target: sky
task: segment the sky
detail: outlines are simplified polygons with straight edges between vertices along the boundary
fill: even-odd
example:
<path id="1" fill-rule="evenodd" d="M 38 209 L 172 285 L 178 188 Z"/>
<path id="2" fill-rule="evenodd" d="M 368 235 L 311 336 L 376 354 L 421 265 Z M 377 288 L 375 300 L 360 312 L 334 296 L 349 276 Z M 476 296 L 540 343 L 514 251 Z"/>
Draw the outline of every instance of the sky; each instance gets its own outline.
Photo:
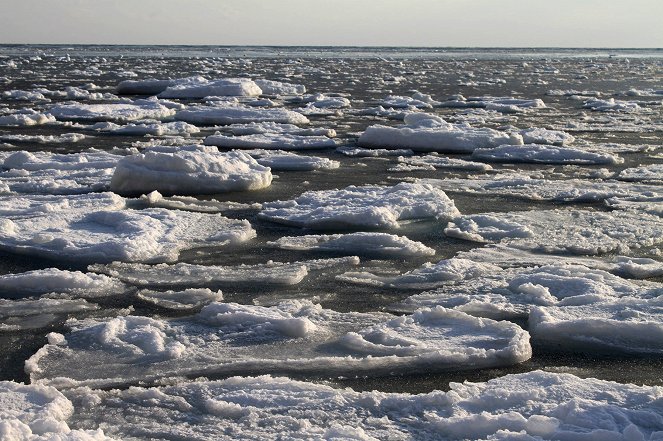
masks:
<path id="1" fill-rule="evenodd" d="M 0 44 L 26 43 L 41 44 L 132 44 L 301 45 L 476 47 L 628 47 L 663 48 L 663 0 L 0 0 Z"/>

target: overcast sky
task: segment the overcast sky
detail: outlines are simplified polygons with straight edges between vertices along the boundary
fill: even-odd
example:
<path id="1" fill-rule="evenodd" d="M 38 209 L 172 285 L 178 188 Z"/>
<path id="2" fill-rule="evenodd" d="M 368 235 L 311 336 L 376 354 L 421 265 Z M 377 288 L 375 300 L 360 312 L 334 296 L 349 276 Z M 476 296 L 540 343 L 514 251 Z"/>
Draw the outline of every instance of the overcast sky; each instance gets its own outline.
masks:
<path id="1" fill-rule="evenodd" d="M 0 43 L 195 44 L 236 45 L 472 46 L 628 47 L 663 47 L 663 0 L 58 0 L 0 0 Z"/>

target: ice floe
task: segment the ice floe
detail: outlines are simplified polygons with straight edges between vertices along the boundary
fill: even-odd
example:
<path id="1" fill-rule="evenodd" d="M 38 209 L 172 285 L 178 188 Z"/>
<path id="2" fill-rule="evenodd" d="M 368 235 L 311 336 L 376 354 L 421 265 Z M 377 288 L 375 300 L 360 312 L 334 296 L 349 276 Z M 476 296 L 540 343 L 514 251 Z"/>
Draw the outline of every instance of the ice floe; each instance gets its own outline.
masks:
<path id="1" fill-rule="evenodd" d="M 53 115 L 49 114 L 40 113 L 33 111 L 31 112 L 17 113 L 6 115 L 0 115 L 0 126 L 17 126 L 22 127 L 56 123 L 56 119 Z"/>
<path id="2" fill-rule="evenodd" d="M 217 132 L 216 134 L 206 137 L 204 141 L 205 145 L 217 146 L 219 147 L 240 149 L 274 149 L 293 150 L 316 149 L 336 147 L 336 142 L 332 139 L 325 136 L 307 136 L 285 133 L 281 134 L 269 133 L 235 136 L 227 136 Z"/>
<path id="3" fill-rule="evenodd" d="M 189 288 L 179 291 L 170 290 L 166 291 L 140 290 L 137 294 L 137 297 L 142 300 L 167 309 L 178 310 L 189 310 L 199 308 L 207 304 L 223 300 L 223 296 L 221 291 L 215 291 L 205 288 Z"/>
<path id="4" fill-rule="evenodd" d="M 444 192 L 429 185 L 401 183 L 392 187 L 368 185 L 364 186 L 352 186 L 339 190 L 308 191 L 292 201 L 277 201 L 264 204 L 259 216 L 272 221 L 295 226 L 320 229 L 355 228 L 359 227 L 382 228 L 399 228 L 399 221 L 417 219 L 434 218 L 445 221 L 459 214 L 452 200 L 448 198 Z"/>
<path id="5" fill-rule="evenodd" d="M 202 77 L 193 77 L 185 79 L 177 80 L 174 84 L 170 85 L 164 90 L 157 95 L 161 98 L 198 99 L 210 96 L 258 96 L 263 93 L 262 89 L 252 80 L 243 78 L 231 78 L 211 80 L 207 80 Z"/>
<path id="6" fill-rule="evenodd" d="M 625 298 L 595 304 L 572 306 L 548 306 L 531 308 L 529 318 L 529 327 L 533 337 L 554 346 L 560 346 L 566 349 L 579 349 L 585 351 L 597 351 L 616 350 L 630 353 L 663 354 L 663 296 L 651 299 Z"/>
<path id="7" fill-rule="evenodd" d="M 65 143 L 75 143 L 83 140 L 87 138 L 86 135 L 78 133 L 66 133 L 61 135 L 33 135 L 11 134 L 4 134 L 0 135 L 0 140 L 4 141 L 20 143 L 37 143 L 41 144 L 50 143 L 54 143 L 58 144 Z"/>
<path id="8" fill-rule="evenodd" d="M 116 193 L 133 194 L 148 193 L 155 190 L 161 193 L 178 194 L 203 194 L 262 189 L 269 186 L 273 178 L 270 169 L 259 164 L 250 156 L 241 152 L 219 152 L 216 147 L 196 146 L 170 147 L 166 145 L 147 149 L 141 153 L 122 158 L 117 164 L 109 187 Z"/>
<path id="9" fill-rule="evenodd" d="M 396 156 L 411 156 L 415 153 L 409 149 L 382 149 L 364 148 L 343 146 L 336 149 L 336 151 L 346 156 L 352 157 L 363 158 L 391 157 Z"/>
<path id="10" fill-rule="evenodd" d="M 287 301 L 271 307 L 265 307 L 232 303 L 211 303 L 191 318 L 163 320 L 137 316 L 116 317 L 107 321 L 86 320 L 70 323 L 74 329 L 63 337 L 56 336 L 25 363 L 33 381 L 64 385 L 70 384 L 103 386 L 149 381 L 169 375 L 192 376 L 240 372 L 260 373 L 269 370 L 300 372 L 332 372 L 336 373 L 385 372 L 426 369 L 439 370 L 511 365 L 527 360 L 531 355 L 528 333 L 515 324 L 472 317 L 461 312 L 442 308 L 424 309 L 409 316 L 395 317 L 382 313 L 341 313 L 325 309 L 308 301 Z"/>
<path id="11" fill-rule="evenodd" d="M 488 147 L 495 147 L 506 144 L 515 145 L 523 145 L 522 135 L 503 132 L 488 128 L 474 128 L 468 125 L 460 124 L 456 125 L 446 122 L 438 116 L 414 113 L 405 117 L 405 126 L 399 127 L 391 127 L 380 125 L 369 126 L 361 135 L 358 141 L 359 146 L 369 148 L 407 148 L 417 151 L 434 152 L 471 152 L 477 148 Z"/>
<path id="12" fill-rule="evenodd" d="M 480 160 L 500 162 L 519 162 L 538 163 L 561 164 L 586 164 L 599 165 L 606 164 L 613 165 L 625 162 L 621 157 L 607 153 L 598 153 L 570 147 L 561 147 L 542 144 L 526 144 L 524 145 L 504 145 L 491 148 L 481 148 L 475 149 L 472 153 L 472 157 Z"/>
<path id="13" fill-rule="evenodd" d="M 110 193 L 74 196 L 23 196 L 0 199 L 0 248 L 10 252 L 35 255 L 56 259 L 73 260 L 80 262 L 140 261 L 155 262 L 175 261 L 182 249 L 204 246 L 215 246 L 245 241 L 255 237 L 255 231 L 246 220 L 232 220 L 217 214 L 205 214 L 182 211 L 171 211 L 157 208 L 142 210 L 121 209 L 126 205 L 125 199 Z"/>
<path id="14" fill-rule="evenodd" d="M 104 121 L 125 122 L 143 119 L 155 119 L 160 120 L 174 115 L 176 111 L 163 105 L 156 100 L 137 100 L 130 103 L 90 104 L 64 104 L 54 106 L 48 110 L 57 120 L 72 121 Z"/>
<path id="15" fill-rule="evenodd" d="M 263 79 L 257 79 L 253 81 L 262 89 L 262 94 L 269 95 L 303 95 L 306 91 L 306 87 L 303 85 Z"/>
<path id="16" fill-rule="evenodd" d="M 282 237 L 275 241 L 268 242 L 267 245 L 281 249 L 290 250 L 307 251 L 311 250 L 385 257 L 431 256 L 435 254 L 435 250 L 419 242 L 411 240 L 404 236 L 398 236 L 385 233 L 367 232 L 358 232 L 357 233 L 326 235 L 311 235 Z"/>
<path id="17" fill-rule="evenodd" d="M 104 274 L 131 284 L 142 286 L 177 286 L 200 287 L 210 285 L 235 284 L 256 284 L 279 285 L 285 286 L 298 284 L 312 271 L 344 265 L 359 265 L 359 258 L 355 256 L 350 257 L 312 260 L 291 263 L 270 261 L 264 264 L 227 266 L 211 265 L 198 265 L 185 263 L 149 265 L 114 262 L 106 265 L 96 264 L 89 267 L 91 271 Z"/>
<path id="18" fill-rule="evenodd" d="M 61 270 L 56 268 L 48 268 L 20 273 L 8 274 L 0 276 L 0 290 L 9 297 L 53 293 L 64 293 L 73 297 L 92 298 L 106 296 L 123 292 L 125 288 L 123 284 L 117 280 L 101 274 L 87 273 L 76 271 Z"/>
<path id="19" fill-rule="evenodd" d="M 562 146 L 570 144 L 575 141 L 575 137 L 568 133 L 558 130 L 551 130 L 536 127 L 522 130 L 518 132 L 523 138 L 524 143 L 529 144 L 545 144 Z"/>
<path id="20" fill-rule="evenodd" d="M 141 136 L 150 135 L 154 136 L 175 135 L 185 135 L 199 133 L 200 129 L 193 125 L 180 121 L 175 122 L 161 123 L 148 123 L 120 125 L 110 122 L 101 122 L 85 127 L 87 129 L 106 134 L 129 136 Z"/>
<path id="21" fill-rule="evenodd" d="M 625 169 L 620 172 L 618 176 L 618 179 L 626 181 L 638 181 L 659 184 L 663 183 L 663 164 L 652 164 L 643 166 Z"/>
<path id="22" fill-rule="evenodd" d="M 261 165 L 268 167 L 273 171 L 299 171 L 328 170 L 340 168 L 340 162 L 326 158 L 312 156 L 300 155 L 285 151 L 277 150 L 265 150 L 258 149 L 245 151 Z"/>
<path id="23" fill-rule="evenodd" d="M 626 253 L 633 249 L 655 245 L 663 241 L 660 231 L 660 218 L 648 214 L 625 211 L 617 213 L 570 209 L 566 210 L 548 210 L 502 213 L 491 213 L 461 216 L 453 220 L 444 231 L 449 236 L 477 242 L 500 242 L 518 248 L 554 253 L 588 254 L 593 255 L 613 252 Z"/>
<path id="24" fill-rule="evenodd" d="M 633 102 L 615 100 L 613 97 L 605 100 L 599 99 L 593 99 L 586 101 L 583 105 L 583 107 L 594 111 L 607 112 L 639 112 L 642 108 L 637 103 Z"/>
<path id="25" fill-rule="evenodd" d="M 72 313 L 96 310 L 99 306 L 89 303 L 82 299 L 68 300 L 70 299 L 53 299 L 44 298 L 40 299 L 30 299 L 14 300 L 0 299 L 0 332 L 7 332 L 43 328 L 60 319 Z"/>
<path id="26" fill-rule="evenodd" d="M 180 110 L 175 116 L 176 120 L 184 121 L 192 124 L 205 125 L 228 124 L 260 122 L 272 122 L 288 124 L 309 124 L 308 118 L 300 113 L 282 108 L 268 108 L 264 109 L 254 108 L 236 103 L 222 103 L 217 103 L 213 106 L 190 106 L 183 110 Z"/>
<path id="27" fill-rule="evenodd" d="M 288 134 L 306 136 L 325 136 L 329 138 L 337 137 L 335 129 L 330 129 L 319 127 L 314 127 L 302 128 L 293 124 L 289 124 L 269 122 L 252 122 L 241 124 L 233 124 L 223 127 L 223 130 L 238 136 L 260 134 Z"/>
<path id="28" fill-rule="evenodd" d="M 456 158 L 451 158 L 430 154 L 430 155 L 407 157 L 400 156 L 397 158 L 398 164 L 387 171 L 398 172 L 404 172 L 422 170 L 451 169 L 456 170 L 487 171 L 492 170 L 492 166 L 482 163 L 464 160 Z"/>

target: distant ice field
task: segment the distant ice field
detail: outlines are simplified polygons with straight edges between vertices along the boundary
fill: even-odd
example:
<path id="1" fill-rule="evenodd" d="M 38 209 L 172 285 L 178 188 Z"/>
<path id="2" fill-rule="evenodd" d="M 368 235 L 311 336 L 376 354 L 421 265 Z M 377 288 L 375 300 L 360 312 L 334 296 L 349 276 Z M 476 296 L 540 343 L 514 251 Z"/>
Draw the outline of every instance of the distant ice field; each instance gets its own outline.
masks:
<path id="1" fill-rule="evenodd" d="M 0 46 L 0 383 L 0 433 L 20 439 L 143 439 L 271 439 L 279 435 L 317 439 L 660 439 L 663 427 L 659 409 L 663 345 L 663 57 L 661 50 L 210 47 Z"/>

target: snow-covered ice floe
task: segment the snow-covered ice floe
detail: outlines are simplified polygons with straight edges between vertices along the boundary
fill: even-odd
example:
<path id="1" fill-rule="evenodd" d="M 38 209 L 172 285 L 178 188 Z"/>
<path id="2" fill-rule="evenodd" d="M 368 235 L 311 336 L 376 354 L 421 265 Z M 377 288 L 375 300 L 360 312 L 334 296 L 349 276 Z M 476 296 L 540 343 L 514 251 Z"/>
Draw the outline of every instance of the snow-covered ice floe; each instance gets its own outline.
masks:
<path id="1" fill-rule="evenodd" d="M 217 246 L 245 241 L 255 237 L 255 232 L 248 221 L 228 219 L 218 214 L 209 214 L 161 209 L 131 210 L 126 208 L 126 199 L 111 193 L 68 196 L 27 196 L 0 198 L 0 248 L 10 252 L 83 262 L 109 262 L 115 260 L 135 262 L 156 262 L 175 261 L 182 249 L 205 246 Z"/>
<path id="2" fill-rule="evenodd" d="M 275 241 L 270 242 L 266 245 L 287 250 L 308 251 L 312 250 L 387 257 L 433 256 L 436 251 L 420 242 L 410 240 L 404 236 L 399 236 L 385 233 L 369 232 L 356 232 L 358 233 L 323 235 L 311 235 L 282 237 Z"/>
<path id="3" fill-rule="evenodd" d="M 134 388 L 106 391 L 81 388 L 60 392 L 50 386 L 26 385 L 8 382 L 0 383 L 0 392 L 6 400 L 21 404 L 0 411 L 9 428 L 48 435 L 84 434 L 102 439 L 103 433 L 120 439 L 139 438 L 204 439 L 211 436 L 220 440 L 249 440 L 273 438 L 275 432 L 286 439 L 421 440 L 451 440 L 464 439 L 541 441 L 550 440 L 656 440 L 663 429 L 663 418 L 660 411 L 660 388 L 581 378 L 568 374 L 534 371 L 496 378 L 483 383 L 450 383 L 450 392 L 436 391 L 418 395 L 376 392 L 361 392 L 273 376 L 235 377 L 218 381 L 202 380 L 155 388 Z M 69 426 L 89 429 L 69 432 Z"/>
<path id="4" fill-rule="evenodd" d="M 600 309 L 602 304 L 621 298 L 646 299 L 663 295 L 663 285 L 657 283 L 624 279 L 608 272 L 579 265 L 561 263 L 527 268 L 494 269 L 489 272 L 473 274 L 459 280 L 452 280 L 434 290 L 411 296 L 394 309 L 401 311 L 411 311 L 423 307 L 441 306 L 456 309 L 475 316 L 502 319 L 527 318 L 531 308 L 538 306 L 557 306 L 561 307 L 585 305 L 597 305 Z M 449 261 L 462 260 L 464 259 L 454 258 Z M 475 263 L 474 265 L 490 265 Z"/>
<path id="5" fill-rule="evenodd" d="M 269 168 L 273 171 L 299 171 L 328 170 L 340 168 L 340 162 L 326 158 L 313 156 L 301 155 L 285 151 L 277 150 L 268 150 L 257 149 L 244 151 L 256 160 L 259 164 Z"/>
<path id="6" fill-rule="evenodd" d="M 444 231 L 448 236 L 478 242 L 500 242 L 518 248 L 554 253 L 588 254 L 593 255 L 613 252 L 628 253 L 630 249 L 651 246 L 663 242 L 660 217 L 647 214 L 627 211 L 607 212 L 568 209 L 566 210 L 546 210 L 519 212 L 478 214 L 462 216 L 453 220 Z"/>
<path id="7" fill-rule="evenodd" d="M 0 126 L 14 126 L 23 127 L 57 123 L 54 115 L 41 113 L 33 111 L 22 113 L 17 113 L 6 115 L 0 115 Z"/>
<path id="8" fill-rule="evenodd" d="M 393 156 L 411 156 L 415 154 L 412 149 L 387 149 L 365 148 L 343 146 L 336 149 L 337 152 L 349 157 L 364 158 L 395 157 Z"/>
<path id="9" fill-rule="evenodd" d="M 249 123 L 241 123 L 233 124 L 223 127 L 223 130 L 237 136 L 261 134 L 287 134 L 305 136 L 324 136 L 330 138 L 336 137 L 336 131 L 332 129 L 317 127 L 302 128 L 293 124 L 278 123 L 272 122 L 251 122 Z"/>
<path id="10" fill-rule="evenodd" d="M 533 337 L 550 345 L 585 351 L 618 351 L 630 353 L 653 354 L 663 354 L 663 295 L 653 299 L 622 298 L 607 302 L 573 306 L 547 306 L 535 307 L 531 309 L 528 322 Z"/>
<path id="11" fill-rule="evenodd" d="M 105 274 L 128 283 L 141 286 L 181 286 L 196 287 L 209 285 L 232 284 L 254 284 L 277 285 L 285 286 L 298 284 L 312 271 L 344 265 L 359 265 L 359 258 L 354 256 L 340 258 L 320 259 L 297 262 L 277 262 L 271 261 L 265 264 L 227 266 L 211 265 L 199 265 L 183 263 L 150 265 L 114 262 L 106 265 L 100 264 L 92 265 L 88 268 L 95 272 Z"/>
<path id="12" fill-rule="evenodd" d="M 391 187 L 370 185 L 362 186 L 350 186 L 340 190 L 313 191 L 304 193 L 294 200 L 265 203 L 259 216 L 272 221 L 295 226 L 319 229 L 352 228 L 360 227 L 381 228 L 398 228 L 400 220 L 434 218 L 444 221 L 451 219 L 459 214 L 453 202 L 444 192 L 429 185 L 401 183 Z"/>
<path id="13" fill-rule="evenodd" d="M 82 299 L 57 299 L 43 298 L 41 299 L 30 299 L 14 300 L 0 299 L 0 332 L 11 332 L 16 331 L 42 328 L 47 326 L 63 317 L 67 317 L 68 314 L 87 311 L 92 311 L 98 309 L 97 305 L 88 302 Z"/>
<path id="14" fill-rule="evenodd" d="M 536 144 L 543 144 L 563 146 L 573 143 L 575 141 L 575 137 L 568 133 L 558 130 L 552 130 L 535 127 L 527 129 L 523 129 L 518 132 L 523 138 L 524 143 L 529 144 L 531 143 Z"/>
<path id="15" fill-rule="evenodd" d="M 523 99 L 511 97 L 501 97 L 483 96 L 466 98 L 462 95 L 455 95 L 448 100 L 437 104 L 436 107 L 465 108 L 483 108 L 503 113 L 521 113 L 533 109 L 538 109 L 547 107 L 541 99 Z"/>
<path id="16" fill-rule="evenodd" d="M 119 125 L 111 122 L 101 122 L 84 127 L 85 129 L 105 134 L 128 136 L 146 136 L 144 135 L 159 136 L 169 135 L 171 136 L 195 134 L 200 132 L 199 128 L 193 125 L 180 121 L 161 123 L 147 123 Z"/>
<path id="17" fill-rule="evenodd" d="M 607 112 L 637 112 L 643 109 L 636 102 L 622 101 L 611 98 L 604 100 L 596 98 L 584 102 L 583 107 L 594 111 Z"/>
<path id="18" fill-rule="evenodd" d="M 239 123 L 264 122 L 272 122 L 288 124 L 307 124 L 310 122 L 307 117 L 297 112 L 280 108 L 259 109 L 236 103 L 228 103 L 220 102 L 212 106 L 191 106 L 179 111 L 175 116 L 176 120 L 184 121 L 188 123 L 200 125 L 234 124 Z"/>
<path id="19" fill-rule="evenodd" d="M 130 103 L 90 104 L 65 104 L 54 106 L 49 109 L 49 113 L 53 115 L 57 120 L 72 121 L 102 121 L 125 122 L 144 119 L 156 119 L 158 120 L 170 117 L 175 114 L 175 110 L 165 106 L 156 100 L 137 100 Z"/>
<path id="20" fill-rule="evenodd" d="M 62 270 L 55 268 L 29 271 L 21 273 L 8 274 L 0 276 L 0 291 L 9 296 L 20 296 L 53 293 L 63 293 L 73 297 L 94 298 L 120 293 L 124 291 L 124 284 L 117 280 L 102 274 L 86 273 L 75 271 Z"/>
<path id="21" fill-rule="evenodd" d="M 336 142 L 332 139 L 325 136 L 309 136 L 290 134 L 276 134 L 272 133 L 256 134 L 237 136 L 227 136 L 217 132 L 216 134 L 206 137 L 204 141 L 205 145 L 239 149 L 274 149 L 295 150 L 316 149 L 336 147 Z"/>
<path id="22" fill-rule="evenodd" d="M 62 386 L 81 385 L 108 386 L 154 380 L 168 376 L 196 376 L 209 374 L 258 373 L 273 371 L 343 373 L 356 375 L 362 372 L 376 374 L 407 370 L 440 370 L 512 365 L 529 359 L 531 355 L 528 333 L 513 323 L 476 318 L 460 312 L 442 308 L 422 309 L 409 316 L 395 317 L 382 313 L 341 313 L 326 309 L 307 301 L 287 301 L 271 307 L 244 305 L 233 303 L 211 303 L 191 318 L 164 320 L 138 316 L 117 317 L 106 321 L 85 320 L 71 323 L 73 330 L 65 336 L 50 334 L 50 342 L 25 363 L 32 380 Z"/>
<path id="23" fill-rule="evenodd" d="M 560 147 L 542 144 L 527 144 L 518 146 L 508 145 L 504 145 L 492 148 L 483 148 L 475 149 L 472 153 L 472 158 L 486 161 L 503 162 L 516 162 L 535 163 L 558 164 L 585 164 L 598 165 L 603 164 L 616 165 L 624 162 L 623 158 L 609 153 L 599 153 L 587 151 L 582 149 L 567 147 Z"/>
<path id="24" fill-rule="evenodd" d="M 178 147 L 158 146 L 147 149 L 141 153 L 122 158 L 117 164 L 109 187 L 116 193 L 131 194 L 148 193 L 154 191 L 171 194 L 204 194 L 261 189 L 269 186 L 273 178 L 270 169 L 259 164 L 250 156 L 241 152 L 219 152 L 216 147 L 204 146 L 184 146 Z"/>
<path id="25" fill-rule="evenodd" d="M 137 292 L 137 297 L 142 300 L 167 309 L 176 310 L 189 310 L 199 308 L 207 304 L 224 300 L 221 291 L 215 291 L 205 288 L 189 288 L 178 291 L 173 290 L 165 291 L 141 290 Z"/>
<path id="26" fill-rule="evenodd" d="M 626 181 L 639 181 L 651 183 L 659 185 L 663 183 L 663 164 L 652 164 L 643 166 L 630 168 L 622 170 L 618 175 L 618 179 Z"/>
<path id="27" fill-rule="evenodd" d="M 48 152 L 30 152 L 24 151 L 0 153 L 0 188 L 9 193 L 77 194 L 108 189 L 113 171 L 122 156 L 107 152 L 95 150 L 88 150 L 83 152 L 67 154 L 60 154 Z"/>
<path id="28" fill-rule="evenodd" d="M 634 201 L 646 202 L 663 196 L 663 190 L 660 186 L 643 184 L 634 184 L 611 180 L 566 179 L 559 180 L 555 179 L 534 178 L 526 174 L 515 172 L 475 176 L 471 178 L 423 179 L 415 181 L 432 185 L 444 190 L 474 194 L 501 195 L 532 200 L 545 200 L 571 202 L 580 202 L 601 201 L 616 197 Z"/>
<path id="29" fill-rule="evenodd" d="M 404 118 L 405 126 L 397 127 L 374 125 L 367 128 L 361 135 L 358 141 L 359 146 L 367 148 L 397 148 L 428 152 L 452 152 L 467 153 L 479 148 L 496 147 L 502 145 L 523 145 L 523 139 L 521 135 L 512 133 L 502 132 L 488 128 L 474 128 L 465 124 L 451 124 L 434 115 L 411 113 Z"/>
<path id="30" fill-rule="evenodd" d="M 258 96 L 263 93 L 262 89 L 252 80 L 244 78 L 228 78 L 224 79 L 208 80 L 202 77 L 192 77 L 190 78 L 177 80 L 157 95 L 161 98 L 199 99 L 211 96 Z"/>
<path id="31" fill-rule="evenodd" d="M 451 158 L 430 154 L 432 155 L 416 156 L 410 157 L 400 156 L 397 158 L 398 164 L 387 171 L 396 172 L 406 172 L 420 170 L 430 171 L 438 169 L 464 170 L 479 171 L 488 171 L 492 170 L 492 166 L 482 163 L 464 160 L 456 158 Z"/>

